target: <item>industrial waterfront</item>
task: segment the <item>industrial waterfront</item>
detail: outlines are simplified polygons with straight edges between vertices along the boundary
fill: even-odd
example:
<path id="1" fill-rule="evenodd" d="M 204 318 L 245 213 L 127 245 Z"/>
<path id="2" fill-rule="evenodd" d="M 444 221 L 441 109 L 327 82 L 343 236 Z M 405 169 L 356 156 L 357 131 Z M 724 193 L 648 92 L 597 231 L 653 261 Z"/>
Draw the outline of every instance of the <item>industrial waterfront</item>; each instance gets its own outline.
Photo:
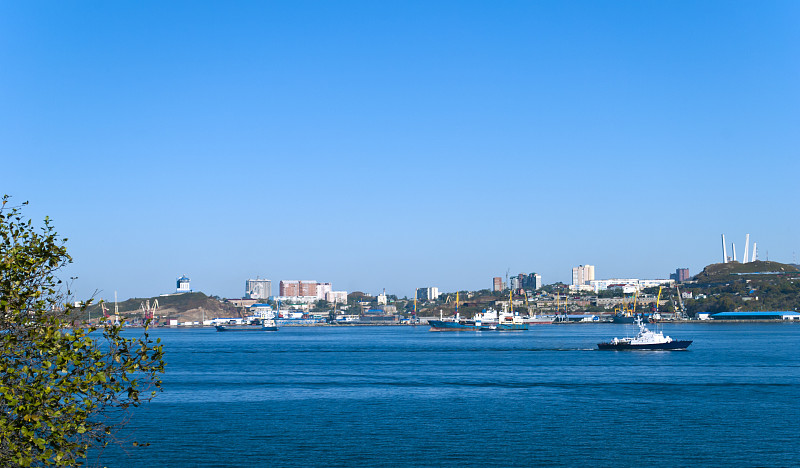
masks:
<path id="1" fill-rule="evenodd" d="M 714 324 L 696 322 L 666 326 L 667 331 L 695 341 L 690 350 L 675 352 L 597 352 L 595 343 L 627 332 L 628 325 L 537 326 L 520 333 L 429 333 L 427 327 L 285 327 L 278 333 L 223 334 L 207 328 L 152 330 L 164 343 L 168 364 L 163 394 L 134 413 L 122 439 L 151 443 L 148 447 L 109 448 L 95 456 L 101 464 L 118 467 L 173 466 L 402 466 L 640 466 L 666 463 L 678 466 L 798 466 L 800 457 L 791 447 L 796 437 L 795 422 L 800 416 L 795 400 L 800 384 L 800 330 L 792 323 Z"/>

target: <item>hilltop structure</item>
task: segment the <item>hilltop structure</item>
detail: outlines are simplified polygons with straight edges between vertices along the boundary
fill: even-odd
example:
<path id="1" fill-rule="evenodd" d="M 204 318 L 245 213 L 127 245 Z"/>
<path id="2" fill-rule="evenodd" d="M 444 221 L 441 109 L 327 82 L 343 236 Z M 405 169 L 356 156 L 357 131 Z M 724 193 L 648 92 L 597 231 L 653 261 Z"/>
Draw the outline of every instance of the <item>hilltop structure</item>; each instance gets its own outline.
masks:
<path id="1" fill-rule="evenodd" d="M 190 279 L 184 275 L 176 279 L 176 294 L 188 293 L 192 292 L 190 285 Z"/>
<path id="2" fill-rule="evenodd" d="M 750 260 L 748 262 L 748 254 L 750 234 L 746 234 L 744 255 L 743 255 L 741 263 L 743 264 L 751 262 L 755 262 L 757 259 L 757 243 L 753 242 L 752 252 Z M 722 243 L 723 263 L 736 262 L 737 258 L 735 244 L 736 243 L 732 243 L 732 257 L 727 256 L 727 247 L 724 233 L 721 235 Z"/>

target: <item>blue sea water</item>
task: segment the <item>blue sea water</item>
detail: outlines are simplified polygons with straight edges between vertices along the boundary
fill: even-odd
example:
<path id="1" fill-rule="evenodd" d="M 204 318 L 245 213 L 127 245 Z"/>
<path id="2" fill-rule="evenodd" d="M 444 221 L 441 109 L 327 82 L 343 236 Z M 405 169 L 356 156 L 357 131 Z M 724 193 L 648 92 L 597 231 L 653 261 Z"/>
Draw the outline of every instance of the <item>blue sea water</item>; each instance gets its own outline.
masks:
<path id="1" fill-rule="evenodd" d="M 800 324 L 667 324 L 664 331 L 675 338 L 696 340 L 687 351 L 597 351 L 596 342 L 631 334 L 630 326 L 611 324 L 542 325 L 525 332 L 429 332 L 427 327 L 283 327 L 279 332 L 218 333 L 211 329 L 157 329 L 152 333 L 165 344 L 167 366 L 163 392 L 153 402 L 134 411 L 122 438 L 151 442 L 150 447 L 111 447 L 92 458 L 109 467 L 349 466 L 440 467 L 487 466 L 800 466 L 797 438 L 800 428 Z"/>

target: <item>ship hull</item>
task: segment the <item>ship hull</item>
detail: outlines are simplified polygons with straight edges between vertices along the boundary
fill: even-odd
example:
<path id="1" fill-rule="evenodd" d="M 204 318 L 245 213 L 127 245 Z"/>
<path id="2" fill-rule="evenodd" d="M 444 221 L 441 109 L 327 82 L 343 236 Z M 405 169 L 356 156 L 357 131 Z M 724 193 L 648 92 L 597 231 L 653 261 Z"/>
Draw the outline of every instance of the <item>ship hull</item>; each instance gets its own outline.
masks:
<path id="1" fill-rule="evenodd" d="M 612 319 L 613 323 L 633 324 L 636 320 L 636 315 L 629 316 L 619 315 L 615 315 Z M 643 317 L 647 317 L 646 313 Z"/>
<path id="2" fill-rule="evenodd" d="M 528 323 L 523 323 L 521 324 L 497 324 L 497 331 L 523 331 L 528 330 Z"/>
<path id="3" fill-rule="evenodd" d="M 664 343 L 632 344 L 623 342 L 613 343 L 604 342 L 597 345 L 599 350 L 685 350 L 692 342 L 692 340 L 675 340 L 670 342 Z"/>
<path id="4" fill-rule="evenodd" d="M 463 323 L 465 322 L 460 322 L 436 320 L 431 320 L 427 323 L 431 326 L 430 331 L 485 331 L 492 330 L 489 325 L 478 324 L 471 322 Z"/>
<path id="5" fill-rule="evenodd" d="M 245 326 L 247 325 L 239 326 L 233 326 L 217 325 L 215 327 L 218 332 L 229 332 L 236 331 L 234 332 L 251 331 L 278 331 L 278 326 Z"/>

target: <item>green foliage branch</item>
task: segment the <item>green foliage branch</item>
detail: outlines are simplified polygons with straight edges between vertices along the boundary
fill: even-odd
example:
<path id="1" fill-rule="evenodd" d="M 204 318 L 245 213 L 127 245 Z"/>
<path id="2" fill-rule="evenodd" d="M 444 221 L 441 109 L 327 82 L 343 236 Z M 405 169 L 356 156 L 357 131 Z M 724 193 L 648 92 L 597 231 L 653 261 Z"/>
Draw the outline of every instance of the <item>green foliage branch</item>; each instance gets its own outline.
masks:
<path id="1" fill-rule="evenodd" d="M 78 309 L 64 303 L 70 294 L 55 274 L 72 260 L 64 245 L 67 239 L 60 239 L 47 217 L 39 230 L 21 215 L 23 205 L 8 207 L 9 197 L 4 195 L 0 209 L 0 466 L 71 466 L 83 464 L 91 447 L 103 447 L 114 441 L 118 429 L 128 420 L 130 409 L 152 399 L 161 389 L 160 374 L 164 372 L 163 346 L 150 338 L 146 327 L 141 337 L 125 338 L 121 326 L 104 325 L 100 328 L 72 323 Z"/>

